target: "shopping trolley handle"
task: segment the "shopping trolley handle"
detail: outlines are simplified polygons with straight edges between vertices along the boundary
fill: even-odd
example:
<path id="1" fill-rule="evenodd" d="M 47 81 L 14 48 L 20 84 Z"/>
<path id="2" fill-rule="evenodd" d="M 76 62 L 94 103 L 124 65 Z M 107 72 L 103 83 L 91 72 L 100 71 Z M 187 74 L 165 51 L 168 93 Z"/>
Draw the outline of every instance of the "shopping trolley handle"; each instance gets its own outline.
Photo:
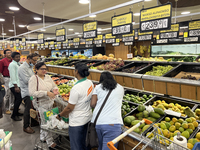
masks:
<path id="1" fill-rule="evenodd" d="M 117 150 L 117 148 L 115 147 L 113 142 L 111 141 L 107 143 L 108 148 L 111 150 Z"/>

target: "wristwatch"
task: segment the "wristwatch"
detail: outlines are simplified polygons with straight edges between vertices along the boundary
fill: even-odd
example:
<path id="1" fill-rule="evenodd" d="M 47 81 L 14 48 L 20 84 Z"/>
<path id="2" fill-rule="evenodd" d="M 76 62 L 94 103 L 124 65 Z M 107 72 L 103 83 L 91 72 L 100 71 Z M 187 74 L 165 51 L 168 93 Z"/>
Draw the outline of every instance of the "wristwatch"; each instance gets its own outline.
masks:
<path id="1" fill-rule="evenodd" d="M 58 117 L 61 118 L 60 114 L 58 114 Z"/>

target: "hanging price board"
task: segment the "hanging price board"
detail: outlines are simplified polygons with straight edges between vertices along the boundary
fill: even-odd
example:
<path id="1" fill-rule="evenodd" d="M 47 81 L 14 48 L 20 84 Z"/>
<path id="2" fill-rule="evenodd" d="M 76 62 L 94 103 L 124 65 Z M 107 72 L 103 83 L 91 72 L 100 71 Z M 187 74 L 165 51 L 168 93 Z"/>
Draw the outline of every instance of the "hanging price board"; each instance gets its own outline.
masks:
<path id="1" fill-rule="evenodd" d="M 45 42 L 45 48 L 48 48 L 49 43 L 47 42 Z"/>
<path id="2" fill-rule="evenodd" d="M 163 39 L 174 38 L 178 38 L 179 36 L 179 24 L 173 24 L 172 26 L 171 24 L 171 29 L 169 30 L 164 30 L 160 31 L 160 38 Z"/>
<path id="3" fill-rule="evenodd" d="M 105 37 L 105 41 L 107 44 L 111 43 L 115 43 L 116 38 L 115 40 L 116 37 L 114 36 L 112 36 L 111 32 L 110 34 L 106 34 Z"/>
<path id="4" fill-rule="evenodd" d="M 41 48 L 44 48 L 44 44 L 41 44 Z"/>
<path id="5" fill-rule="evenodd" d="M 31 47 L 31 45 L 29 43 L 27 46 L 27 49 L 30 49 Z"/>
<path id="6" fill-rule="evenodd" d="M 90 39 L 86 39 L 85 44 L 88 45 L 92 45 L 93 43 L 93 39 L 92 38 Z"/>
<path id="7" fill-rule="evenodd" d="M 117 16 L 113 16 L 111 19 L 112 25 L 112 34 L 113 36 L 127 34 L 131 34 L 132 32 L 132 27 L 133 17 L 133 13 L 131 12 L 123 14 Z"/>
<path id="8" fill-rule="evenodd" d="M 31 47 L 31 49 L 34 49 L 34 44 L 32 44 Z"/>
<path id="9" fill-rule="evenodd" d="M 13 45 L 13 41 L 10 41 L 10 48 L 13 48 L 14 44 Z"/>
<path id="10" fill-rule="evenodd" d="M 68 45 L 68 40 L 67 40 L 63 42 L 63 47 L 65 50 Z"/>
<path id="11" fill-rule="evenodd" d="M 141 41 L 152 40 L 153 36 L 153 32 L 147 32 L 141 33 L 139 29 L 138 32 L 138 41 Z"/>
<path id="12" fill-rule="evenodd" d="M 80 38 L 74 38 L 73 40 L 73 44 L 74 46 L 78 46 L 80 43 Z"/>
<path id="13" fill-rule="evenodd" d="M 200 36 L 200 21 L 191 21 L 193 22 L 189 22 L 189 36 L 192 37 L 196 36 Z"/>
<path id="14" fill-rule="evenodd" d="M 57 42 L 61 42 L 66 40 L 66 32 L 65 28 L 61 28 L 63 29 L 57 29 L 56 32 L 56 40 Z"/>
<path id="15" fill-rule="evenodd" d="M 184 38 L 184 42 L 186 43 L 199 42 L 200 42 L 199 37 L 186 37 L 188 38 Z"/>
<path id="16" fill-rule="evenodd" d="M 4 46 L 5 50 L 7 47 L 7 42 L 5 41 Z"/>
<path id="17" fill-rule="evenodd" d="M 97 35 L 97 38 L 94 38 L 94 44 L 98 47 L 101 47 L 103 42 L 103 35 Z M 97 45 L 98 45 L 99 46 L 97 46 Z"/>
<path id="18" fill-rule="evenodd" d="M 0 43 L 0 50 L 3 50 L 3 43 Z"/>
<path id="19" fill-rule="evenodd" d="M 37 43 L 39 44 L 43 44 L 44 42 L 44 34 L 42 33 L 43 34 L 38 34 L 38 39 Z"/>
<path id="20" fill-rule="evenodd" d="M 16 47 L 19 47 L 19 39 L 17 39 L 15 43 L 16 43 Z"/>
<path id="21" fill-rule="evenodd" d="M 26 46 L 26 38 L 22 38 L 22 46 Z"/>
<path id="22" fill-rule="evenodd" d="M 40 48 L 40 44 L 37 44 L 37 49 L 39 49 Z"/>
<path id="23" fill-rule="evenodd" d="M 61 42 L 57 42 L 57 49 L 61 49 Z"/>
<path id="24" fill-rule="evenodd" d="M 96 38 L 97 36 L 97 21 L 92 22 L 83 24 L 83 38 L 85 39 L 92 38 Z"/>
<path id="25" fill-rule="evenodd" d="M 166 4 L 158 6 L 145 9 L 142 9 L 140 12 L 140 32 L 146 32 L 150 31 L 163 30 L 170 29 L 171 27 L 172 8 L 172 4 L 170 3 L 169 3 L 167 4 Z"/>
<path id="26" fill-rule="evenodd" d="M 116 39 L 114 44 L 113 42 L 112 45 L 113 46 L 119 46 L 120 44 L 120 39 Z"/>

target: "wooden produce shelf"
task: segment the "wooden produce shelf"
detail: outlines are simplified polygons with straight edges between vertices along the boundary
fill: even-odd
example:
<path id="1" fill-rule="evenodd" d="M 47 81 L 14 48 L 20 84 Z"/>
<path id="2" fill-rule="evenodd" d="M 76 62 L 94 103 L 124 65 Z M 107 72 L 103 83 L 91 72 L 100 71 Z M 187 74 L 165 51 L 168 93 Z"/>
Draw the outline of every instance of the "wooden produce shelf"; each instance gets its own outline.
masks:
<path id="1" fill-rule="evenodd" d="M 180 85 L 181 84 L 175 83 L 167 83 L 167 95 L 170 95 L 179 97 L 181 96 L 180 92 L 181 94 Z"/>
<path id="2" fill-rule="evenodd" d="M 137 89 L 143 90 L 142 80 L 137 78 L 134 78 L 132 79 L 133 83 L 133 87 Z"/>
<path id="3" fill-rule="evenodd" d="M 181 84 L 181 97 L 184 98 L 195 100 L 197 99 L 197 88 L 196 87 L 191 85 L 187 85 Z"/>
<path id="4" fill-rule="evenodd" d="M 133 88 L 133 82 L 131 77 L 124 77 L 124 86 L 127 87 Z"/>

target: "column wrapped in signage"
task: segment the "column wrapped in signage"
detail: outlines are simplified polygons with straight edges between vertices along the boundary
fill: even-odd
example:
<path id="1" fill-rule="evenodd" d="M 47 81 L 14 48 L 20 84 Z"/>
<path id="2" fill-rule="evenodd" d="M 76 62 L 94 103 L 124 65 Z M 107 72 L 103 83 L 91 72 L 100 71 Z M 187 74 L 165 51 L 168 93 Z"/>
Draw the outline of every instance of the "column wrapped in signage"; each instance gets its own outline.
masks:
<path id="1" fill-rule="evenodd" d="M 200 36 L 200 21 L 193 21 L 189 22 L 189 37 L 195 37 L 196 35 L 196 37 Z"/>
<path id="2" fill-rule="evenodd" d="M 114 44 L 113 42 L 112 45 L 113 46 L 119 46 L 120 44 L 120 39 L 116 39 Z"/>
<path id="3" fill-rule="evenodd" d="M 21 46 L 20 45 L 19 39 L 16 39 L 16 43 L 15 41 L 16 47 L 17 47 Z"/>
<path id="4" fill-rule="evenodd" d="M 75 48 L 79 48 L 78 47 L 80 44 L 80 38 L 74 38 L 73 40 L 73 44 Z"/>
<path id="5" fill-rule="evenodd" d="M 95 22 L 91 22 L 83 24 L 83 38 L 85 39 L 92 38 L 96 38 L 97 36 L 97 21 L 93 21 Z"/>
<path id="6" fill-rule="evenodd" d="M 64 28 L 60 28 L 62 29 L 57 29 L 56 32 L 56 40 L 57 42 L 61 42 L 66 40 L 66 29 Z"/>
<path id="7" fill-rule="evenodd" d="M 111 43 L 115 43 L 116 41 L 116 37 L 111 35 L 113 34 L 111 33 L 107 34 L 105 36 L 105 41 L 107 44 Z"/>
<path id="8" fill-rule="evenodd" d="M 160 30 L 167 30 L 171 28 L 171 23 L 172 11 L 172 7 L 171 3 L 168 3 L 166 4 L 154 7 L 143 9 L 141 9 L 140 14 L 140 32 L 144 32 Z"/>
<path id="9" fill-rule="evenodd" d="M 22 46 L 26 46 L 26 38 L 22 38 Z"/>
<path id="10" fill-rule="evenodd" d="M 123 14 L 115 16 L 114 15 L 111 19 L 112 25 L 112 34 L 113 36 L 127 34 L 131 34 L 132 32 L 132 27 L 133 17 L 133 13 L 131 12 Z"/>
<path id="11" fill-rule="evenodd" d="M 125 43 L 123 44 L 127 46 L 128 45 L 133 45 L 133 42 L 135 38 L 135 32 L 136 31 L 132 30 L 132 34 L 128 34 L 122 35 L 122 41 Z"/>
<path id="12" fill-rule="evenodd" d="M 142 41 L 151 40 L 153 39 L 153 32 L 147 32 L 141 33 L 139 29 L 138 30 L 138 41 Z"/>
<path id="13" fill-rule="evenodd" d="M 44 42 L 44 34 L 42 33 L 40 34 L 38 34 L 38 39 L 37 43 L 39 44 L 43 44 Z"/>
<path id="14" fill-rule="evenodd" d="M 164 30 L 160 31 L 160 39 L 167 39 L 178 38 L 179 36 L 179 24 L 173 24 L 172 26 L 171 24 L 171 29 L 169 30 Z"/>

